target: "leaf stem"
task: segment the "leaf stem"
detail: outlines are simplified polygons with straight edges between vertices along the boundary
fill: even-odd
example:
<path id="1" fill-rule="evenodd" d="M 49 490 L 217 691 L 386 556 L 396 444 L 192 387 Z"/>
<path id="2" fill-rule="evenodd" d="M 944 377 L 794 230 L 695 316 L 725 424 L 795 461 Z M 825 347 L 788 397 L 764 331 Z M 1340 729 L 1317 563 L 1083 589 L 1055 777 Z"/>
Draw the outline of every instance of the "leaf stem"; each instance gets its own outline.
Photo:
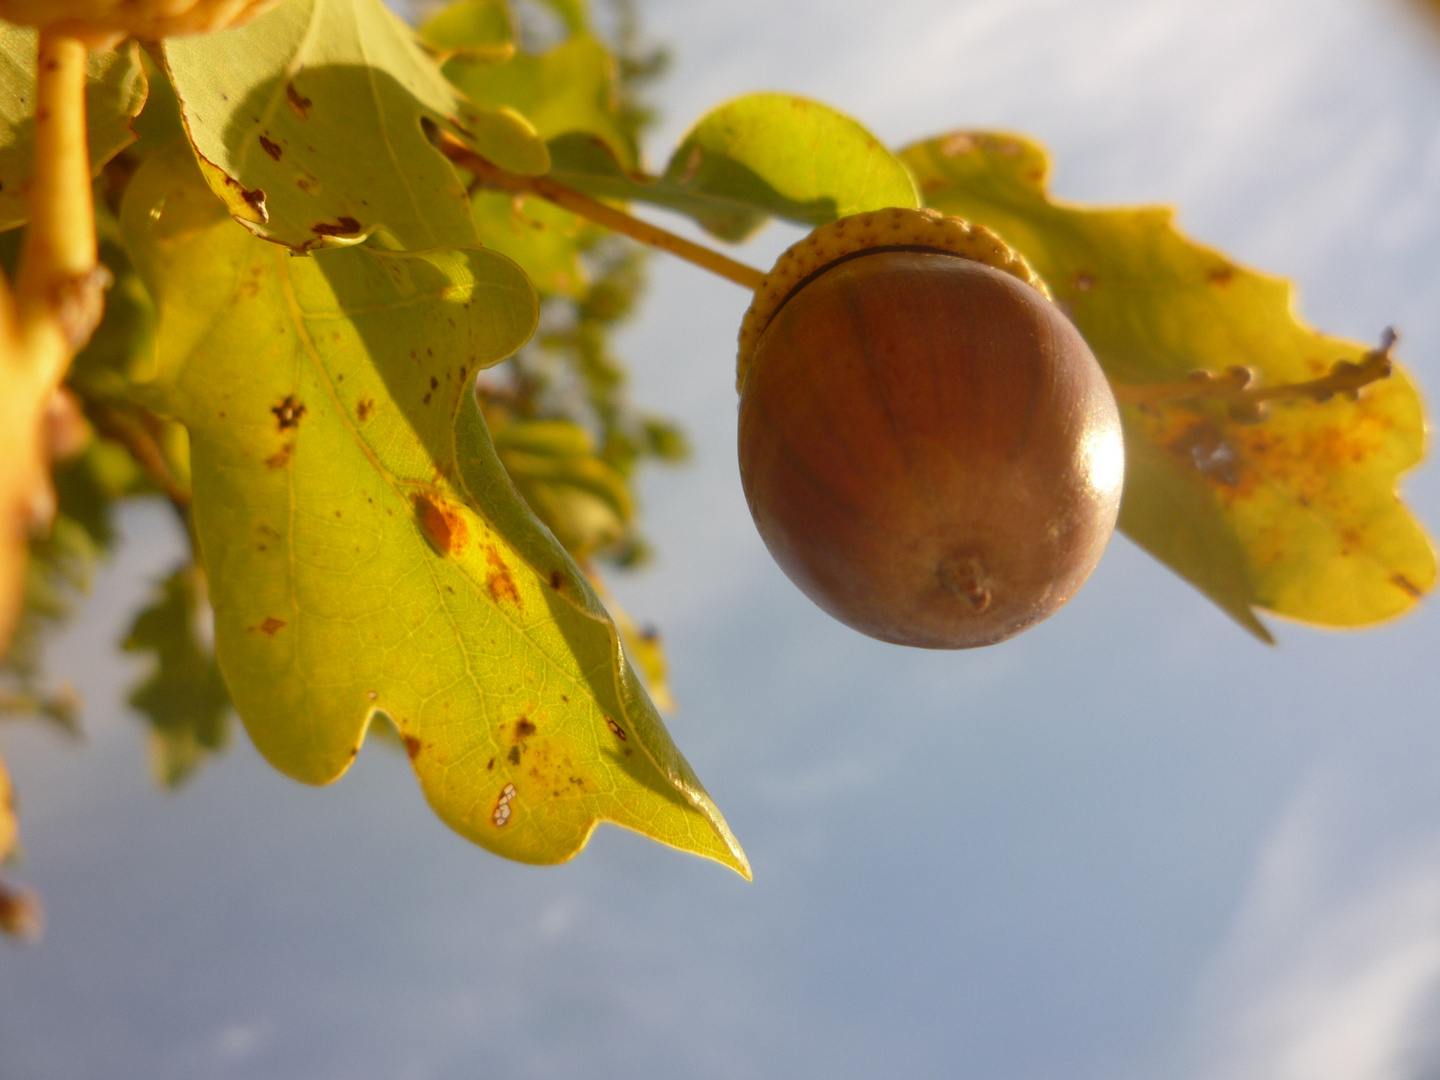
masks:
<path id="1" fill-rule="evenodd" d="M 514 193 L 540 197 L 593 222 L 645 244 L 666 251 L 753 291 L 757 289 L 766 276 L 763 272 L 701 245 L 694 243 L 544 176 L 532 177 L 511 172 L 493 164 L 447 133 L 436 131 L 434 136 L 439 149 L 453 162 L 469 170 L 486 186 Z"/>
<path id="2" fill-rule="evenodd" d="M 1145 406 L 1204 400 L 1217 400 L 1227 403 L 1238 419 L 1260 420 L 1271 402 L 1306 399 L 1323 403 L 1339 393 L 1355 400 L 1360 389 L 1391 374 L 1393 367 L 1393 350 L 1399 336 L 1392 327 L 1383 332 L 1379 347 L 1370 350 L 1357 362 L 1342 360 L 1335 362 L 1327 375 L 1308 381 L 1264 387 L 1253 385 L 1254 373 L 1247 367 L 1235 366 L 1218 376 L 1202 369 L 1181 382 L 1143 384 L 1111 383 L 1118 403 Z"/>

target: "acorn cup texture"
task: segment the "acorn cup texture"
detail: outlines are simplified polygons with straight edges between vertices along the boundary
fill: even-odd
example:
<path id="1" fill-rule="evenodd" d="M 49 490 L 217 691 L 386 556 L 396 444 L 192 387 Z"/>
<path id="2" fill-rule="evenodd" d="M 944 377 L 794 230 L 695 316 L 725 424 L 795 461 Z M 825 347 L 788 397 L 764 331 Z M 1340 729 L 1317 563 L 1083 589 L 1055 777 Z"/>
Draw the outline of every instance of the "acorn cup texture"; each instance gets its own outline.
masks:
<path id="1" fill-rule="evenodd" d="M 742 331 L 739 454 L 743 487 L 760 535 L 781 568 L 820 608 L 863 633 L 890 643 L 930 648 L 969 648 L 1003 641 L 1050 615 L 1072 597 L 1098 563 L 1115 524 L 1124 476 L 1119 414 L 1109 384 L 1081 335 L 1050 299 L 1028 265 L 988 231 L 928 211 L 886 210 L 826 225 L 782 257 L 758 294 Z"/>

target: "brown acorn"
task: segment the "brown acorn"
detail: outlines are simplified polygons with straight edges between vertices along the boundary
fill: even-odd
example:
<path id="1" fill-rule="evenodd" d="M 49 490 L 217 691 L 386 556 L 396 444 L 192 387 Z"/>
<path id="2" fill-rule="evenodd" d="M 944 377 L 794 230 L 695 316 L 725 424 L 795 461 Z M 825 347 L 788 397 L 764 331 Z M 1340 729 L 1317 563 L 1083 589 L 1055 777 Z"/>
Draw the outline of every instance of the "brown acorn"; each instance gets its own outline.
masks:
<path id="1" fill-rule="evenodd" d="M 739 454 L 743 488 L 760 534 L 777 563 L 810 598 L 841 622 L 886 642 L 930 648 L 966 648 L 1001 642 L 1051 614 L 1072 597 L 1096 566 L 1115 524 L 1123 478 L 1123 449 L 1118 411 L 1108 382 L 1081 335 L 1054 304 L 1029 266 L 988 230 L 929 211 L 892 209 L 849 217 L 820 229 L 785 253 L 759 289 L 741 332 Z"/>

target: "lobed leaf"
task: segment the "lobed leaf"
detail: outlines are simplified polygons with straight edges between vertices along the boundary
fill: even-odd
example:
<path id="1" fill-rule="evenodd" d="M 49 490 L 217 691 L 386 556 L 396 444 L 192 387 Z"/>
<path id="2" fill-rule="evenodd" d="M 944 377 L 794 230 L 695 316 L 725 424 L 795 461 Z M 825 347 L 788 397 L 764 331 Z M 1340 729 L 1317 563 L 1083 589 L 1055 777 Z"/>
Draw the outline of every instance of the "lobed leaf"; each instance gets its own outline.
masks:
<path id="1" fill-rule="evenodd" d="M 527 121 L 511 111 L 478 109 L 461 100 L 408 28 L 378 0 L 290 0 L 241 28 L 165 42 L 163 55 L 187 132 L 209 184 L 236 218 L 259 235 L 298 250 L 353 244 L 381 229 L 396 246 L 411 250 L 476 242 L 464 185 L 448 161 L 428 140 L 425 124 L 449 131 L 495 162 L 518 173 L 541 173 L 549 166 L 545 148 Z"/>
<path id="2" fill-rule="evenodd" d="M 544 140 L 568 133 L 583 133 L 597 139 L 627 169 L 637 165 L 636 147 L 618 121 L 614 61 L 609 51 L 598 39 L 584 35 L 573 37 L 543 55 L 517 55 L 503 64 L 487 64 L 460 57 L 450 60 L 443 69 L 446 76 L 477 105 L 493 108 L 510 108 L 525 116 Z"/>
<path id="3" fill-rule="evenodd" d="M 515 52 L 515 28 L 507 0 L 460 0 L 438 12 L 422 24 L 419 30 L 420 39 L 442 57 L 458 55 L 470 60 L 492 63 L 507 61 Z"/>
<path id="4" fill-rule="evenodd" d="M 893 206 L 916 207 L 921 204 L 907 167 L 856 121 L 821 103 L 780 93 L 757 93 L 738 98 L 709 112 L 694 125 L 675 150 L 662 176 L 650 177 L 629 171 L 595 138 L 573 133 L 551 140 L 552 176 L 597 196 L 653 203 L 690 216 L 714 235 L 728 241 L 744 240 L 772 216 L 815 227 L 847 215 Z"/>
<path id="5" fill-rule="evenodd" d="M 0 22 L 0 231 L 11 229 L 29 219 L 24 187 L 32 172 L 34 111 L 38 31 Z M 134 41 L 114 50 L 91 50 L 87 62 L 86 105 L 89 157 L 96 175 L 108 161 L 137 138 L 130 124 L 146 102 L 147 84 Z"/>
<path id="6" fill-rule="evenodd" d="M 1298 319 L 1289 282 L 1239 266 L 1223 254 L 1189 240 L 1175 227 L 1171 209 L 1160 207 L 1090 209 L 1053 199 L 1047 193 L 1049 161 L 1040 145 L 1014 135 L 958 132 L 913 145 L 902 152 L 930 206 L 991 227 L 1028 258 L 1084 335 L 1119 392 L 1127 447 L 1127 480 L 1120 528 L 1261 638 L 1269 639 L 1253 608 L 1325 626 L 1354 627 L 1382 621 L 1408 610 L 1436 581 L 1436 560 L 1429 538 L 1396 495 L 1397 479 L 1423 457 L 1425 429 L 1419 394 L 1402 370 L 1364 388 L 1357 396 L 1273 403 L 1265 420 L 1237 419 L 1218 402 L 1127 403 L 1126 388 L 1183 381 L 1195 371 L 1218 371 L 1237 365 L 1254 370 L 1263 385 L 1296 384 L 1323 376 L 1339 361 L 1360 361 L 1367 347 L 1316 332 Z"/>
<path id="7" fill-rule="evenodd" d="M 179 787 L 201 766 L 209 755 L 228 744 L 230 699 L 212 650 L 202 640 L 200 624 L 209 611 L 202 576 L 194 565 L 179 567 L 160 584 L 158 597 L 137 615 L 123 644 L 124 650 L 149 652 L 155 656 L 152 672 L 129 693 L 129 704 L 146 716 L 150 726 L 150 757 L 156 781 L 169 789 Z"/>
<path id="8" fill-rule="evenodd" d="M 128 246 L 158 305 L 156 380 L 140 392 L 156 409 L 182 419 L 192 433 L 193 521 L 212 588 L 217 655 L 238 711 L 259 750 L 282 771 L 307 782 L 328 783 L 346 771 L 373 716 L 383 712 L 401 732 L 426 797 L 445 822 L 490 850 L 528 862 L 560 862 L 576 853 L 599 821 L 610 821 L 748 873 L 746 861 L 719 813 L 673 744 L 629 666 L 612 623 L 574 563 L 518 497 L 491 444 L 473 392 L 474 370 L 511 354 L 532 332 L 538 314 L 533 289 L 516 266 L 498 254 L 474 247 L 407 253 L 356 247 L 297 259 L 233 226 L 178 147 L 149 160 L 132 181 L 121 215 Z"/>

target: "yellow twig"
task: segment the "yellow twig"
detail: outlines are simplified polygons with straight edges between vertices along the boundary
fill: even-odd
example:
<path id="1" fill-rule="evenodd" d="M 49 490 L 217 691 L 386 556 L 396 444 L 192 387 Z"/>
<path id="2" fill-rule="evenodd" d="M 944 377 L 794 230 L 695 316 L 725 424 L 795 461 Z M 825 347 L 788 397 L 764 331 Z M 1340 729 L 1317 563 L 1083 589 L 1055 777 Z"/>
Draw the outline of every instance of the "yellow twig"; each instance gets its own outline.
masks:
<path id="1" fill-rule="evenodd" d="M 76 38 L 42 28 L 38 44 L 33 173 L 28 186 L 30 221 L 14 293 L 0 279 L 0 656 L 7 650 L 23 602 L 26 549 L 29 534 L 48 527 L 54 509 L 45 418 L 49 401 L 61 383 L 73 355 L 87 341 L 103 310 L 103 293 L 110 276 L 97 262 L 85 115 L 86 44 Z"/>
<path id="2" fill-rule="evenodd" d="M 1147 406 L 1205 400 L 1215 400 L 1228 404 L 1239 419 L 1262 419 L 1266 408 L 1271 402 L 1307 399 L 1321 403 L 1340 393 L 1355 400 L 1360 389 L 1391 374 L 1393 367 L 1393 349 L 1398 337 L 1393 328 L 1387 328 L 1378 347 L 1367 352 L 1359 362 L 1337 361 L 1327 375 L 1313 380 L 1265 387 L 1253 385 L 1253 371 L 1236 365 L 1218 377 L 1207 371 L 1198 371 L 1182 382 L 1147 384 L 1111 384 L 1119 403 Z"/>
<path id="3" fill-rule="evenodd" d="M 437 131 L 435 135 L 438 147 L 454 162 L 470 171 L 487 186 L 514 193 L 537 196 L 598 224 L 650 246 L 666 251 L 753 291 L 759 287 L 766 276 L 763 272 L 703 246 L 696 244 L 544 176 L 534 177 L 513 173 L 493 164 L 446 133 Z"/>

